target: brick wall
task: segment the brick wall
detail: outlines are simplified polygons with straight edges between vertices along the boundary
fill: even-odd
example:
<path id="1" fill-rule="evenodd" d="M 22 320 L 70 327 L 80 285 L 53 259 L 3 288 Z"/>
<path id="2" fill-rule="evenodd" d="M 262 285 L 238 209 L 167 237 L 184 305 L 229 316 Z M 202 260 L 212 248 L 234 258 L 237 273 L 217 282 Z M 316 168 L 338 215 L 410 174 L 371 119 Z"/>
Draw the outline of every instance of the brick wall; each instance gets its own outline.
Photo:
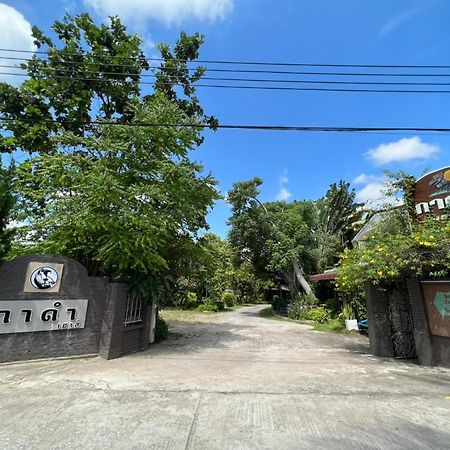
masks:
<path id="1" fill-rule="evenodd" d="M 136 330 L 124 328 L 124 320 L 127 297 L 127 286 L 123 283 L 111 282 L 104 278 L 89 277 L 85 268 L 75 260 L 60 256 L 36 255 L 26 255 L 0 266 L 0 301 L 36 300 L 87 299 L 88 305 L 85 325 L 84 329 L 67 329 L 63 330 L 0 334 L 0 362 L 15 361 L 53 357 L 76 356 L 98 354 L 107 359 L 117 358 L 121 355 L 143 349 L 148 346 L 150 318 L 146 307 L 143 324 Z M 33 292 L 24 292 L 24 285 L 28 263 L 34 261 L 45 265 L 64 264 L 60 290 L 57 294 L 43 291 Z"/>

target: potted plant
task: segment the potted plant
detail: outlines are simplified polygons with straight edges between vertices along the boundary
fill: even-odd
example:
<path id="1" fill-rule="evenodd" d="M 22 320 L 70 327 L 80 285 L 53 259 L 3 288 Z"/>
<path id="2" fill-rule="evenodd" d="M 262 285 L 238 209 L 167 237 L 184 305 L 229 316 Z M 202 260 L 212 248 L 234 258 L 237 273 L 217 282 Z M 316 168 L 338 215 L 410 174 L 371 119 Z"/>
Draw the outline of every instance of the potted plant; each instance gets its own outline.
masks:
<path id="1" fill-rule="evenodd" d="M 353 330 L 358 331 L 359 329 L 357 321 L 354 311 L 350 303 L 346 302 L 345 301 L 343 306 L 342 313 L 342 318 L 343 318 L 345 322 L 345 326 L 347 330 L 351 331 Z"/>

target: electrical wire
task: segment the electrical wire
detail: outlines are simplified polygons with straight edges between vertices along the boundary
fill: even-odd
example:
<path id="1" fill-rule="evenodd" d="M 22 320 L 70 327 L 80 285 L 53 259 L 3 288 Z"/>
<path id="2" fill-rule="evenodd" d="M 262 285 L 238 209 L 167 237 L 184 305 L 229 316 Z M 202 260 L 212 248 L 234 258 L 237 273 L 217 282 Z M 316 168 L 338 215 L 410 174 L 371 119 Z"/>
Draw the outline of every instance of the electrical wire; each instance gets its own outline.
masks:
<path id="1" fill-rule="evenodd" d="M 384 133 L 389 132 L 403 132 L 426 133 L 431 132 L 436 133 L 450 133 L 450 128 L 442 127 L 356 127 L 322 126 L 295 126 L 273 125 L 237 124 L 220 124 L 216 126 L 212 126 L 208 124 L 190 123 L 178 123 L 174 124 L 162 123 L 152 123 L 139 121 L 135 122 L 126 122 L 102 121 L 96 120 L 88 122 L 84 121 L 69 120 L 65 121 L 50 119 L 40 119 L 0 117 L 0 122 L 22 122 L 26 123 L 69 124 L 84 126 L 94 125 L 105 126 L 140 127 L 164 127 L 206 129 L 204 128 L 217 129 L 256 130 L 261 131 L 276 131 L 317 132 L 372 133 L 380 132 Z"/>
<path id="2" fill-rule="evenodd" d="M 202 77 L 201 80 L 212 81 L 250 82 L 267 83 L 320 84 L 354 85 L 369 85 L 416 86 L 450 86 L 450 82 L 420 82 L 416 81 L 402 82 L 356 81 L 347 80 L 343 81 L 325 80 L 315 80 L 271 79 L 251 78 L 217 77 Z M 81 70 L 82 74 L 103 75 L 112 75 L 126 77 L 153 78 L 157 78 L 158 74 L 147 74 L 131 73 L 115 72 L 101 71 Z M 46 71 L 55 72 L 66 72 L 71 73 L 72 69 L 65 69 L 45 68 Z M 20 67 L 12 65 L 0 65 L 0 68 L 7 68 L 20 69 Z M 78 77 L 68 77 L 66 78 L 76 80 L 81 79 Z M 13 75 L 20 75 L 18 74 L 10 73 Z"/>
<path id="3" fill-rule="evenodd" d="M 450 73 L 397 73 L 361 72 L 336 72 L 298 71 L 274 70 L 246 69 L 218 69 L 201 66 L 189 67 L 185 69 L 191 71 L 195 71 L 202 67 L 206 72 L 227 73 L 267 74 L 286 75 L 303 75 L 326 76 L 347 76 L 364 77 L 368 76 L 373 77 L 406 77 L 410 78 L 419 77 L 450 77 Z M 158 67 L 150 67 L 150 70 L 154 70 L 166 72 L 176 71 L 180 69 L 176 67 Z M 59 61 L 60 64 L 73 65 L 96 64 L 92 62 L 72 61 Z M 0 56 L 0 60 L 15 60 L 29 62 L 33 60 L 24 58 Z M 111 63 L 110 65 L 117 67 L 137 67 L 133 64 L 121 64 Z M 145 74 L 140 75 L 145 77 Z"/>
<path id="4" fill-rule="evenodd" d="M 403 93 L 426 94 L 450 94 L 450 90 L 417 90 L 410 89 L 406 90 L 400 89 L 365 89 L 343 88 L 331 88 L 309 87 L 299 88 L 301 87 L 277 86 L 235 85 L 209 84 L 200 84 L 194 83 L 194 87 L 207 88 L 226 89 L 249 90 L 289 91 L 308 92 L 334 92 L 357 93 Z M 113 82 L 131 85 L 131 83 L 125 80 L 104 79 L 77 77 L 67 77 L 55 75 L 51 78 L 75 82 L 80 81 L 84 81 L 102 83 L 109 83 Z M 1 75 L 28 77 L 27 73 L 20 73 L 0 72 Z M 172 86 L 176 85 L 183 86 L 179 83 L 159 82 L 159 86 Z M 139 81 L 143 85 L 150 85 L 154 86 L 154 82 Z M 47 79 L 50 77 L 42 78 L 40 79 Z"/>
<path id="5" fill-rule="evenodd" d="M 227 60 L 195 60 L 199 63 L 215 64 L 238 65 L 252 65 L 275 66 L 302 67 L 336 67 L 359 68 L 392 68 L 415 69 L 420 69 L 424 68 L 431 69 L 450 69 L 450 65 L 446 65 L 442 64 L 438 65 L 410 65 L 376 64 L 332 64 L 326 63 L 280 62 L 247 61 Z M 51 55 L 52 51 L 24 50 L 4 48 L 0 48 L 0 51 L 16 53 L 37 54 Z M 139 60 L 139 58 L 133 57 L 122 57 L 111 55 L 91 55 L 91 57 L 102 59 L 108 58 L 112 59 L 131 60 Z M 164 58 L 148 58 L 144 57 L 143 59 L 150 61 L 159 61 L 163 62 Z M 173 58 L 172 61 L 186 63 L 188 63 L 192 61 Z M 80 56 L 80 53 L 74 53 L 66 52 L 65 55 L 74 56 Z"/>

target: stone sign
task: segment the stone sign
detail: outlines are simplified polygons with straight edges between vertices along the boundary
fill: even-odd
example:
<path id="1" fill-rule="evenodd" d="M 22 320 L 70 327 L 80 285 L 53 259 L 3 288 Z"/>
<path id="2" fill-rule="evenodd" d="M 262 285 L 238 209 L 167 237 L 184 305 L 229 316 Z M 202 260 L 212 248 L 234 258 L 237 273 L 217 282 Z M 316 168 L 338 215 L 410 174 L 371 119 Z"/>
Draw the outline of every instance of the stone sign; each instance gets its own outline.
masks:
<path id="1" fill-rule="evenodd" d="M 0 334 L 42 331 L 49 331 L 73 329 L 81 329 L 85 327 L 85 323 L 88 304 L 88 300 L 41 300 L 9 301 L 0 301 Z"/>
<path id="2" fill-rule="evenodd" d="M 422 288 L 426 306 L 431 333 L 436 336 L 450 337 L 450 291 L 448 288 L 448 282 L 445 287 L 443 283 L 429 281 L 425 282 L 422 282 Z"/>
<path id="3" fill-rule="evenodd" d="M 450 206 L 450 167 L 447 167 L 428 174 L 419 179 L 416 183 L 415 192 L 416 214 L 419 216 L 430 213 L 438 217 L 446 213 L 446 209 Z"/>
<path id="4" fill-rule="evenodd" d="M 85 266 L 70 258 L 58 255 L 46 255 L 32 254 L 19 257 L 0 265 L 0 363 L 5 362 L 46 358 L 79 356 L 84 355 L 99 355 L 107 359 L 111 359 L 147 348 L 152 340 L 154 326 L 156 319 L 156 310 L 141 299 L 130 301 L 129 288 L 126 283 L 113 281 L 106 278 L 89 276 Z"/>

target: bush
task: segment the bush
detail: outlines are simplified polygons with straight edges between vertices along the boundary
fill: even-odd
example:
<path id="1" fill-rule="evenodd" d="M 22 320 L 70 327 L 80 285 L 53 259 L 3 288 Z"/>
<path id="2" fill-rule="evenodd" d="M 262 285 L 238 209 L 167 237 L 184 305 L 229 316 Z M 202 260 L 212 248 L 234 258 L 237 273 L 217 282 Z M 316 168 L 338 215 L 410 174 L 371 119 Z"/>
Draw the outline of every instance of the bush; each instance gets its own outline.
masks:
<path id="1" fill-rule="evenodd" d="M 236 299 L 234 294 L 230 292 L 224 292 L 222 295 L 222 300 L 225 305 L 225 306 L 230 307 L 234 306 Z"/>
<path id="2" fill-rule="evenodd" d="M 324 323 L 328 321 L 330 317 L 328 311 L 323 307 L 316 307 L 318 308 L 313 308 L 304 312 L 300 315 L 300 319 L 305 320 L 309 320 L 314 321 L 320 323 Z"/>
<path id="3" fill-rule="evenodd" d="M 340 307 L 339 303 L 336 299 L 333 298 L 329 299 L 325 302 L 325 307 L 329 314 L 332 319 L 337 319 L 340 313 Z"/>
<path id="4" fill-rule="evenodd" d="M 273 310 L 275 313 L 286 316 L 288 313 L 288 301 L 284 299 L 277 295 L 273 295 L 271 302 Z"/>
<path id="5" fill-rule="evenodd" d="M 288 317 L 294 320 L 298 320 L 301 318 L 302 314 L 311 309 L 313 305 L 317 304 L 317 299 L 313 293 L 309 293 L 311 294 L 306 294 L 300 295 L 295 299 L 288 304 L 287 313 Z"/>
<path id="6" fill-rule="evenodd" d="M 192 309 L 198 306 L 198 301 L 197 294 L 194 292 L 188 292 L 185 304 L 185 307 L 188 309 Z"/>
<path id="7" fill-rule="evenodd" d="M 169 333 L 168 326 L 164 319 L 161 318 L 159 314 L 158 314 L 156 318 L 155 331 L 155 342 L 160 342 L 163 340 L 167 339 Z"/>
<path id="8" fill-rule="evenodd" d="M 222 311 L 226 308 L 223 301 L 219 301 L 209 298 L 203 298 L 203 303 L 196 308 L 201 312 L 217 312 Z"/>

